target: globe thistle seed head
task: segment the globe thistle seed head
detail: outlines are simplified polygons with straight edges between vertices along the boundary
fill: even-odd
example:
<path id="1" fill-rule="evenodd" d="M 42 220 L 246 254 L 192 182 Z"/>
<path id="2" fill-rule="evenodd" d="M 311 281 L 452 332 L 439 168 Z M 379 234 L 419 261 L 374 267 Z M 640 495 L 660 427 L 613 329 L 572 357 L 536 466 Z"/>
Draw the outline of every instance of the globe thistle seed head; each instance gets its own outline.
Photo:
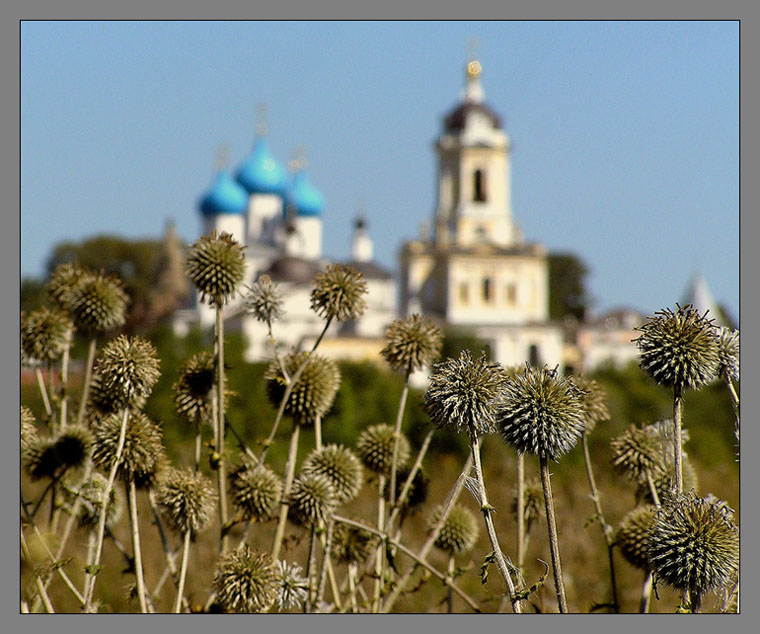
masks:
<path id="1" fill-rule="evenodd" d="M 740 337 L 738 330 L 734 330 L 724 327 L 719 328 L 718 373 L 720 377 L 727 377 L 735 381 L 739 380 Z"/>
<path id="2" fill-rule="evenodd" d="M 337 505 L 337 500 L 332 482 L 327 476 L 315 473 L 300 473 L 293 483 L 290 494 L 290 516 L 295 523 L 304 526 L 316 525 L 320 522 L 326 522 L 335 510 Z"/>
<path id="3" fill-rule="evenodd" d="M 503 396 L 497 415 L 497 424 L 504 439 L 520 453 L 529 453 L 554 460 L 573 449 L 585 428 L 585 415 L 583 405 L 583 392 L 569 379 L 559 376 L 555 370 L 526 367 L 523 371 L 508 377 L 504 383 Z"/>
<path id="4" fill-rule="evenodd" d="M 56 477 L 60 473 L 61 465 L 58 454 L 55 450 L 55 442 L 53 438 L 39 437 L 29 446 L 26 455 L 25 468 L 33 480 Z"/>
<path id="5" fill-rule="evenodd" d="M 256 613 L 268 611 L 277 599 L 280 582 L 278 570 L 268 553 L 252 550 L 247 544 L 241 548 L 222 555 L 218 560 L 212 586 L 217 595 L 217 602 L 228 613 Z"/>
<path id="6" fill-rule="evenodd" d="M 113 399 L 120 399 L 127 402 L 134 397 L 147 397 L 151 392 L 154 385 L 160 376 L 157 352 L 151 343 L 140 337 L 128 337 L 124 335 L 120 335 L 105 346 L 96 365 L 95 371 L 100 375 L 101 389 L 114 395 Z"/>
<path id="7" fill-rule="evenodd" d="M 56 436 L 55 440 L 54 449 L 57 455 L 59 464 L 66 469 L 83 467 L 89 459 L 92 452 L 93 438 L 92 434 L 88 428 L 80 425 L 70 425 Z"/>
<path id="8" fill-rule="evenodd" d="M 444 428 L 458 432 L 465 432 L 472 438 L 494 432 L 496 407 L 505 375 L 499 364 L 489 362 L 483 353 L 478 359 L 473 359 L 469 350 L 464 350 L 457 359 L 450 358 L 441 363 L 436 364 L 428 389 L 424 396 L 424 407 L 432 423 L 438 428 Z"/>
<path id="9" fill-rule="evenodd" d="M 194 355 L 184 363 L 179 372 L 179 377 L 173 386 L 175 411 L 181 416 L 191 422 L 210 420 L 211 410 L 211 394 L 215 385 L 216 365 L 213 353 L 209 351 L 204 351 Z"/>
<path id="10" fill-rule="evenodd" d="M 653 481 L 660 503 L 666 502 L 675 493 L 675 480 L 670 467 L 653 478 Z M 698 489 L 698 478 L 697 473 L 691 461 L 686 453 L 683 453 L 682 467 L 683 485 L 683 490 L 687 492 Z M 654 502 L 650 488 L 647 482 L 641 482 L 638 486 L 636 494 L 636 498 L 639 503 L 654 504 Z"/>
<path id="11" fill-rule="evenodd" d="M 245 274 L 245 258 L 243 252 L 244 247 L 229 233 L 212 231 L 211 233 L 203 236 L 193 243 L 188 252 L 185 267 L 185 271 L 200 293 L 202 302 L 208 297 L 209 304 L 220 307 L 234 295 Z"/>
<path id="12" fill-rule="evenodd" d="M 649 531 L 648 562 L 656 581 L 664 582 L 679 590 L 689 590 L 692 600 L 697 607 L 702 596 L 709 591 L 717 591 L 728 585 L 738 571 L 739 557 L 739 531 L 733 521 L 732 513 L 726 504 L 714 498 L 702 498 L 693 493 L 689 493 L 675 497 L 660 507 Z"/>
<path id="13" fill-rule="evenodd" d="M 98 472 L 93 472 L 89 478 L 79 487 L 78 491 L 68 495 L 67 500 L 68 506 L 72 507 L 76 499 L 80 499 L 79 524 L 82 528 L 92 530 L 97 526 L 102 502 L 102 498 L 107 482 L 106 478 Z M 112 487 L 106 513 L 106 526 L 111 528 L 120 520 L 124 510 L 124 500 L 120 487 Z"/>
<path id="14" fill-rule="evenodd" d="M 607 397 L 603 387 L 599 383 L 592 379 L 582 376 L 572 377 L 573 381 L 581 391 L 582 395 L 582 404 L 584 416 L 585 429 L 585 433 L 590 433 L 598 423 L 604 422 L 610 420 L 610 413 L 607 404 Z"/>
<path id="15" fill-rule="evenodd" d="M 313 425 L 317 419 L 325 416 L 332 406 L 340 384 L 340 372 L 336 363 L 331 359 L 317 354 L 299 353 L 294 351 L 284 357 L 283 364 L 289 376 L 293 377 L 302 363 L 306 363 L 303 371 L 293 387 L 285 407 L 285 414 L 303 425 Z M 286 383 L 277 360 L 272 360 L 268 366 L 265 375 L 267 395 L 273 406 L 278 408 L 286 390 Z"/>
<path id="16" fill-rule="evenodd" d="M 424 504 L 427 499 L 429 489 L 430 479 L 423 473 L 422 469 L 418 469 L 413 479 L 405 499 L 401 506 L 404 511 L 416 512 Z M 395 498 L 397 504 L 406 481 L 410 472 L 409 468 L 404 468 L 397 471 Z M 382 492 L 384 498 L 389 501 L 390 483 L 391 482 L 387 481 Z"/>
<path id="17" fill-rule="evenodd" d="M 283 306 L 284 302 L 282 294 L 277 284 L 273 283 L 271 279 L 268 275 L 261 275 L 251 288 L 249 288 L 244 298 L 244 306 L 247 312 L 255 317 L 258 321 L 269 324 L 273 323 L 282 319 L 283 315 Z"/>
<path id="18" fill-rule="evenodd" d="M 303 571 L 300 565 L 293 563 L 289 563 L 281 560 L 276 562 L 277 570 L 279 577 L 279 584 L 277 600 L 277 607 L 280 612 L 284 612 L 293 609 L 301 609 L 308 596 L 308 579 L 303 576 Z"/>
<path id="19" fill-rule="evenodd" d="M 435 541 L 435 546 L 451 555 L 466 552 L 472 548 L 477 540 L 479 533 L 479 523 L 474 514 L 468 509 L 455 503 L 444 521 L 438 536 Z M 431 533 L 439 520 L 444 507 L 440 506 L 433 513 L 428 526 L 428 532 Z"/>
<path id="20" fill-rule="evenodd" d="M 137 481 L 141 479 L 145 482 L 152 482 L 156 475 L 156 471 L 165 457 L 163 448 L 161 428 L 141 412 L 134 412 L 128 416 L 122 459 L 119 465 L 118 474 L 121 479 L 128 482 L 133 478 Z M 106 471 L 111 468 L 115 459 L 120 435 L 122 414 L 114 414 L 102 419 L 93 430 L 94 440 L 93 463 Z"/>
<path id="21" fill-rule="evenodd" d="M 642 334 L 635 340 L 640 352 L 639 366 L 662 385 L 680 392 L 687 388 L 697 389 L 713 380 L 718 370 L 719 358 L 719 341 L 717 329 L 714 324 L 690 305 L 683 307 L 677 306 L 675 313 L 669 309 L 658 311 L 637 329 Z"/>
<path id="22" fill-rule="evenodd" d="M 48 298 L 53 305 L 67 313 L 70 311 L 72 294 L 74 289 L 84 280 L 88 278 L 94 277 L 94 273 L 89 270 L 78 263 L 64 263 L 57 266 L 51 275 L 46 285 L 46 290 Z"/>
<path id="23" fill-rule="evenodd" d="M 313 450 L 300 469 L 302 474 L 310 473 L 322 475 L 328 478 L 333 486 L 337 504 L 341 505 L 355 498 L 361 488 L 363 480 L 363 471 L 361 463 L 353 451 L 341 445 L 330 444 L 318 449 Z"/>
<path id="24" fill-rule="evenodd" d="M 87 419 L 90 425 L 97 425 L 98 421 L 104 417 L 119 412 L 128 406 L 134 410 L 138 410 L 142 409 L 146 401 L 146 397 L 138 394 L 134 394 L 128 399 L 120 390 L 109 390 L 104 387 L 102 379 L 98 373 L 93 373 L 91 378 L 87 408 Z"/>
<path id="25" fill-rule="evenodd" d="M 100 274 L 85 274 L 73 287 L 67 298 L 66 312 L 70 315 L 77 329 L 85 333 L 104 333 L 122 326 L 125 322 L 126 309 L 128 301 L 128 297 L 122 286 L 121 282 L 117 277 Z"/>
<path id="26" fill-rule="evenodd" d="M 20 424 L 21 452 L 22 458 L 25 458 L 31 448 L 38 441 L 38 435 L 34 416 L 31 410 L 25 406 L 20 406 Z"/>
<path id="27" fill-rule="evenodd" d="M 543 512 L 544 506 L 544 501 L 542 484 L 539 477 L 527 479 L 524 484 L 523 501 L 523 517 L 526 534 L 530 530 L 531 526 L 537 521 Z M 517 492 L 515 488 L 511 505 L 511 512 L 517 519 L 518 499 Z"/>
<path id="28" fill-rule="evenodd" d="M 361 432 L 356 447 L 357 452 L 364 465 L 371 471 L 379 474 L 390 475 L 394 446 L 395 429 L 387 424 L 380 423 L 369 427 Z M 405 435 L 400 434 L 398 440 L 397 469 L 404 468 L 410 456 L 410 447 L 409 442 Z"/>
<path id="29" fill-rule="evenodd" d="M 637 506 L 625 516 L 618 527 L 615 536 L 615 542 L 625 559 L 633 566 L 645 571 L 649 570 L 647 555 L 649 544 L 649 531 L 656 515 L 656 507 L 653 505 Z"/>
<path id="30" fill-rule="evenodd" d="M 166 454 L 163 444 L 156 447 L 156 457 L 153 468 L 148 470 L 140 471 L 134 473 L 134 482 L 138 490 L 148 490 L 155 489 L 171 467 L 171 463 Z"/>
<path id="31" fill-rule="evenodd" d="M 667 465 L 661 436 L 654 427 L 631 425 L 625 432 L 611 441 L 611 447 L 613 452 L 612 463 L 614 470 L 640 483 L 646 483 L 649 475 L 656 478 L 665 472 Z"/>
<path id="32" fill-rule="evenodd" d="M 197 534 L 207 525 L 215 506 L 215 493 L 207 478 L 200 473 L 189 469 L 168 468 L 161 480 L 157 490 L 157 501 L 169 526 L 176 532 L 183 534 L 189 531 L 193 534 Z"/>
<path id="33" fill-rule="evenodd" d="M 242 464 L 230 472 L 230 494 L 235 505 L 242 515 L 243 519 L 258 522 L 268 521 L 274 514 L 280 501 L 282 490 L 281 479 L 276 476 L 274 472 L 264 465 L 258 465 L 249 460 L 244 460 Z"/>
<path id="34" fill-rule="evenodd" d="M 408 370 L 410 373 L 430 366 L 439 357 L 443 340 L 443 333 L 432 322 L 418 314 L 413 314 L 402 319 L 395 320 L 385 331 L 386 346 L 379 352 L 393 370 Z"/>
<path id="35" fill-rule="evenodd" d="M 49 362 L 58 359 L 70 344 L 73 331 L 73 323 L 67 315 L 59 310 L 44 307 L 37 310 L 21 313 L 21 344 L 23 353 L 29 362 Z"/>
<path id="36" fill-rule="evenodd" d="M 334 319 L 341 322 L 357 318 L 363 314 L 367 306 L 364 296 L 367 292 L 367 284 L 362 274 L 350 266 L 342 264 L 332 264 L 316 276 L 311 296 L 311 308 L 319 315 L 325 319 Z"/>
<path id="37" fill-rule="evenodd" d="M 336 522 L 333 531 L 332 554 L 338 562 L 359 564 L 365 561 L 373 551 L 375 540 L 373 535 L 365 530 L 342 523 Z"/>

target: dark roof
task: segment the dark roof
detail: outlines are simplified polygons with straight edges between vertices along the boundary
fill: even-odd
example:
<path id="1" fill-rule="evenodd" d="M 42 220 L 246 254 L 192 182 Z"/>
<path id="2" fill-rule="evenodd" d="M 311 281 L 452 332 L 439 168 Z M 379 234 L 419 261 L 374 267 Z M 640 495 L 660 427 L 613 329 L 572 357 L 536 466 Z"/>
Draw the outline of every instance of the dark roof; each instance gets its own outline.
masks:
<path id="1" fill-rule="evenodd" d="M 355 269 L 368 279 L 392 279 L 392 274 L 386 269 L 374 262 L 356 261 L 350 261 L 345 264 L 347 264 Z"/>
<path id="2" fill-rule="evenodd" d="M 444 118 L 444 124 L 446 131 L 458 131 L 463 129 L 468 115 L 473 112 L 481 112 L 490 118 L 494 128 L 501 128 L 502 126 L 500 117 L 495 112 L 492 108 L 485 104 L 480 103 L 464 102 Z"/>
<path id="3" fill-rule="evenodd" d="M 320 270 L 319 263 L 292 256 L 283 256 L 273 261 L 267 270 L 262 272 L 266 274 L 275 282 L 289 282 L 298 284 L 305 283 L 311 283 Z"/>

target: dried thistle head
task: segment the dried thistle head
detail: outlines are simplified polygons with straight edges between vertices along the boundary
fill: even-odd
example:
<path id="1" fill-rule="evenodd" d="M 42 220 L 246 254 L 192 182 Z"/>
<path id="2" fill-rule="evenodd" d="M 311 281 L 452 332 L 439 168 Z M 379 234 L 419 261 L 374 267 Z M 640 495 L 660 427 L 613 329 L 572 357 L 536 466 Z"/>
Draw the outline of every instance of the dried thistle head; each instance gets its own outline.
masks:
<path id="1" fill-rule="evenodd" d="M 274 514 L 280 501 L 282 490 L 281 479 L 270 469 L 264 465 L 258 465 L 245 458 L 241 465 L 230 472 L 230 494 L 236 507 L 240 512 L 243 519 L 258 522 L 268 521 Z"/>
<path id="2" fill-rule="evenodd" d="M 523 517 L 526 533 L 529 532 L 533 524 L 540 518 L 544 508 L 544 501 L 542 484 L 540 478 L 536 477 L 525 480 L 524 484 L 523 501 Z M 511 504 L 511 511 L 516 520 L 518 505 L 517 492 L 515 488 Z"/>
<path id="3" fill-rule="evenodd" d="M 284 612 L 293 609 L 301 609 L 308 596 L 308 579 L 303 576 L 303 571 L 300 565 L 279 560 L 276 564 L 279 577 L 279 584 L 277 600 L 277 607 L 280 612 Z"/>
<path id="4" fill-rule="evenodd" d="M 690 305 L 683 307 L 678 305 L 675 313 L 669 309 L 658 311 L 637 329 L 641 334 L 635 341 L 640 351 L 639 365 L 661 385 L 672 388 L 678 393 L 682 393 L 685 388 L 697 389 L 713 380 L 718 370 L 719 358 L 719 341 L 717 329 L 714 324 Z"/>
<path id="5" fill-rule="evenodd" d="M 613 452 L 612 465 L 616 471 L 640 483 L 647 483 L 648 476 L 657 477 L 666 471 L 666 460 L 661 437 L 652 426 L 638 426 L 633 424 L 622 434 L 611 440 L 611 447 Z"/>
<path id="6" fill-rule="evenodd" d="M 607 397 L 604 388 L 595 380 L 582 376 L 572 377 L 572 380 L 581 391 L 582 397 L 582 404 L 584 416 L 585 433 L 590 433 L 598 423 L 605 422 L 610 420 L 610 414 L 607 403 Z"/>
<path id="7" fill-rule="evenodd" d="M 574 447 L 585 428 L 585 417 L 583 405 L 583 394 L 571 380 L 561 376 L 554 370 L 527 367 L 521 372 L 510 376 L 506 379 L 497 416 L 497 424 L 504 439 L 520 453 L 529 453 L 555 461 Z"/>
<path id="8" fill-rule="evenodd" d="M 319 315 L 325 319 L 334 319 L 341 322 L 357 318 L 363 314 L 367 306 L 364 296 L 367 292 L 367 284 L 362 274 L 350 266 L 342 264 L 332 264 L 316 276 L 311 296 L 311 308 Z"/>
<path id="9" fill-rule="evenodd" d="M 386 346 L 381 350 L 380 354 L 394 370 L 406 370 L 410 373 L 430 366 L 439 357 L 443 340 L 443 334 L 431 321 L 418 314 L 413 314 L 404 318 L 395 320 L 385 331 Z"/>
<path id="10" fill-rule="evenodd" d="M 20 408 L 20 426 L 21 452 L 22 458 L 25 458 L 31 447 L 38 441 L 38 435 L 35 418 L 30 408 L 22 405 Z"/>
<path id="11" fill-rule="evenodd" d="M 211 412 L 211 394 L 215 384 L 216 365 L 214 356 L 211 351 L 204 351 L 194 355 L 183 364 L 179 371 L 179 377 L 173 386 L 175 411 L 190 422 L 205 421 L 210 420 Z"/>
<path id="12" fill-rule="evenodd" d="M 122 286 L 122 282 L 117 277 L 93 273 L 83 275 L 72 288 L 70 294 L 66 295 L 66 302 L 65 310 L 72 318 L 77 330 L 87 333 L 104 333 L 119 327 L 125 323 L 126 309 L 128 297 Z"/>
<path id="13" fill-rule="evenodd" d="M 124 335 L 120 335 L 105 346 L 94 370 L 100 375 L 101 389 L 114 393 L 114 398 L 120 398 L 127 401 L 135 397 L 148 397 L 153 387 L 160 375 L 159 368 L 160 363 L 155 349 L 151 343 L 140 337 L 128 337 Z"/>
<path id="14" fill-rule="evenodd" d="M 649 531 L 656 515 L 656 507 L 652 505 L 637 506 L 625 516 L 619 525 L 615 534 L 615 543 L 620 549 L 621 553 L 628 562 L 638 568 L 645 571 L 649 570 L 647 555 L 649 544 Z"/>
<path id="15" fill-rule="evenodd" d="M 323 418 L 332 406 L 340 384 L 340 372 L 337 365 L 332 359 L 316 354 L 304 352 L 300 354 L 294 351 L 284 357 L 282 361 L 288 375 L 292 378 L 300 366 L 305 362 L 305 368 L 290 392 L 284 413 L 303 425 L 313 425 L 317 418 Z M 266 389 L 270 401 L 274 407 L 279 407 L 286 390 L 286 383 L 277 360 L 272 360 L 265 371 Z"/>
<path id="16" fill-rule="evenodd" d="M 282 319 L 283 315 L 283 297 L 278 285 L 272 282 L 271 278 L 267 275 L 261 275 L 244 297 L 244 306 L 247 312 L 255 317 L 258 321 L 269 324 L 273 323 Z"/>
<path id="17" fill-rule="evenodd" d="M 78 497 L 80 501 L 79 524 L 82 528 L 92 530 L 97 526 L 102 502 L 102 498 L 107 482 L 105 477 L 97 472 L 93 472 L 87 480 L 74 493 L 68 496 L 68 504 L 71 508 Z M 123 496 L 119 487 L 112 487 L 107 506 L 106 517 L 106 526 L 111 528 L 118 522 L 123 513 L 124 507 Z"/>
<path id="18" fill-rule="evenodd" d="M 373 425 L 362 431 L 357 442 L 356 449 L 361 460 L 368 469 L 376 473 L 386 475 L 390 475 L 394 447 L 395 429 L 389 425 L 381 423 Z M 404 468 L 410 456 L 410 446 L 406 436 L 402 433 L 398 437 L 397 469 Z"/>
<path id="19" fill-rule="evenodd" d="M 234 295 L 245 274 L 245 258 L 243 252 L 244 247 L 236 241 L 231 234 L 224 232 L 218 234 L 215 230 L 208 234 L 203 236 L 193 243 L 188 252 L 185 267 L 185 271 L 200 293 L 202 302 L 207 296 L 210 304 L 220 307 Z"/>
<path id="20" fill-rule="evenodd" d="M 60 310 L 43 307 L 34 311 L 21 313 L 21 345 L 23 353 L 29 361 L 48 362 L 58 359 L 70 344 L 73 331 L 73 324 L 70 318 Z"/>
<path id="21" fill-rule="evenodd" d="M 315 473 L 300 473 L 293 483 L 290 494 L 290 511 L 289 515 L 295 523 L 305 526 L 309 526 L 328 521 L 337 506 L 337 500 L 334 487 L 329 478 L 323 475 Z"/>
<path id="22" fill-rule="evenodd" d="M 122 459 L 119 465 L 118 474 L 121 479 L 127 482 L 134 478 L 137 483 L 141 480 L 149 482 L 153 480 L 164 454 L 161 428 L 141 412 L 133 412 L 128 416 Z M 114 414 L 102 419 L 94 429 L 94 449 L 92 458 L 95 465 L 107 471 L 110 470 L 115 460 L 120 434 L 122 419 L 122 414 Z"/>
<path id="23" fill-rule="evenodd" d="M 436 365 L 427 391 L 424 396 L 424 407 L 431 421 L 436 427 L 458 432 L 465 432 L 473 438 L 495 431 L 495 419 L 496 409 L 505 375 L 499 364 L 489 362 L 483 353 L 478 359 L 473 359 L 469 350 L 464 350 L 457 359 L 450 358 Z"/>
<path id="24" fill-rule="evenodd" d="M 444 521 L 435 543 L 436 547 L 452 555 L 462 553 L 472 549 L 479 535 L 479 523 L 476 517 L 470 510 L 463 506 L 455 504 Z M 444 507 L 440 506 L 434 511 L 428 525 L 428 532 L 431 533 L 440 519 Z"/>
<path id="25" fill-rule="evenodd" d="M 731 511 L 726 504 L 714 498 L 702 498 L 693 493 L 688 493 L 678 497 L 674 497 L 660 507 L 649 531 L 648 562 L 656 581 L 667 583 L 678 590 L 689 590 L 694 607 L 698 607 L 702 596 L 710 591 L 717 591 L 727 586 L 737 573 L 739 562 L 739 531 L 733 520 Z"/>
<path id="26" fill-rule="evenodd" d="M 268 611 L 277 599 L 280 580 L 278 571 L 269 554 L 264 552 L 253 551 L 247 544 L 241 548 L 222 555 L 217 562 L 213 583 L 219 605 L 228 613 L 256 613 Z"/>
<path id="27" fill-rule="evenodd" d="M 80 264 L 75 262 L 59 264 L 51 275 L 46 285 L 46 290 L 48 298 L 53 305 L 67 313 L 71 305 L 71 299 L 73 291 L 79 283 L 88 277 L 93 277 L 95 274 Z"/>
<path id="28" fill-rule="evenodd" d="M 146 401 L 146 397 L 141 395 L 135 394 L 130 398 L 126 398 L 124 394 L 117 390 L 110 390 L 105 388 L 102 379 L 96 371 L 92 376 L 90 384 L 89 395 L 87 406 L 87 419 L 91 425 L 96 425 L 99 420 L 111 414 L 117 413 L 122 410 L 128 405 L 133 409 L 142 409 Z"/>
<path id="29" fill-rule="evenodd" d="M 664 502 L 675 493 L 675 478 L 669 466 L 667 469 L 653 478 L 653 483 L 659 499 L 660 503 Z M 694 466 L 687 454 L 683 451 L 682 458 L 683 491 L 687 492 L 698 488 L 698 476 Z M 647 482 L 641 482 L 638 486 L 636 494 L 636 498 L 639 503 L 654 504 L 654 502 L 650 488 Z"/>
<path id="30" fill-rule="evenodd" d="M 740 340 L 739 331 L 730 329 L 722 326 L 719 330 L 718 371 L 718 375 L 723 378 L 727 377 L 735 381 L 739 381 L 739 370 Z"/>
<path id="31" fill-rule="evenodd" d="M 56 477 L 59 475 L 62 466 L 55 450 L 55 442 L 52 438 L 39 436 L 30 445 L 25 456 L 25 467 L 27 472 L 33 480 Z"/>
<path id="32" fill-rule="evenodd" d="M 361 488 L 363 480 L 363 471 L 361 463 L 353 451 L 341 445 L 333 444 L 328 444 L 319 449 L 313 450 L 301 467 L 301 474 L 312 473 L 326 476 L 331 482 L 333 486 L 337 504 L 341 505 L 355 498 Z"/>
<path id="33" fill-rule="evenodd" d="M 54 437 L 37 437 L 29 446 L 25 455 L 27 473 L 35 480 L 47 477 L 54 478 L 60 477 L 66 470 L 83 466 L 89 458 L 92 450 L 92 436 L 88 429 L 81 426 L 69 426 L 62 432 Z"/>
<path id="34" fill-rule="evenodd" d="M 183 534 L 189 531 L 193 534 L 197 534 L 207 525 L 215 506 L 215 493 L 207 478 L 198 472 L 188 469 L 169 468 L 161 479 L 157 491 L 157 501 L 169 526 L 177 532 Z"/>
<path id="35" fill-rule="evenodd" d="M 336 521 L 333 532 L 332 554 L 338 562 L 359 564 L 365 561 L 373 551 L 374 541 L 374 536 L 365 530 Z"/>

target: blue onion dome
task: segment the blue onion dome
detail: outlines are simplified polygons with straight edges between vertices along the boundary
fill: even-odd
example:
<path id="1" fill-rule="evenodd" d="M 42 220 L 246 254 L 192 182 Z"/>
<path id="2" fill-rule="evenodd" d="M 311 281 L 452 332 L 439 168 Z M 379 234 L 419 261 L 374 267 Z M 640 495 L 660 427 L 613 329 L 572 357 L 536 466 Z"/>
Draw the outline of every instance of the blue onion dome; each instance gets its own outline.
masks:
<path id="1" fill-rule="evenodd" d="M 259 136 L 254 143 L 253 149 L 249 157 L 245 160 L 236 173 L 236 180 L 241 185 L 251 194 L 275 194 L 284 195 L 287 184 L 287 175 L 284 167 L 273 158 L 266 139 Z"/>
<path id="2" fill-rule="evenodd" d="M 245 189 L 238 185 L 228 172 L 224 170 L 217 173 L 215 181 L 211 188 L 202 197 L 199 205 L 201 213 L 205 216 L 213 216 L 221 214 L 247 214 L 249 196 Z"/>
<path id="3" fill-rule="evenodd" d="M 294 175 L 292 183 L 285 196 L 285 212 L 292 208 L 298 216 L 318 216 L 322 213 L 325 203 L 323 195 L 311 184 L 305 171 L 301 170 Z"/>

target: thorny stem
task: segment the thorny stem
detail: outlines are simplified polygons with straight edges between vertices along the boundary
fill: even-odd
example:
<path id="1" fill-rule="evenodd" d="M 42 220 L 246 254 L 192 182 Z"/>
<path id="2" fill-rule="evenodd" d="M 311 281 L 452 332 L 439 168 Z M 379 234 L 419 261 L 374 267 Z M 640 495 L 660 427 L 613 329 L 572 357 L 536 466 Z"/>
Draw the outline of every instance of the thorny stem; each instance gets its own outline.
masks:
<path id="1" fill-rule="evenodd" d="M 724 379 L 727 385 L 730 394 L 735 417 L 735 435 L 737 440 L 737 444 L 739 443 L 740 425 L 740 407 L 739 399 L 730 377 L 726 374 L 724 374 Z"/>
<path id="2" fill-rule="evenodd" d="M 674 459 L 676 493 L 679 497 L 683 492 L 683 478 L 682 455 L 682 415 L 683 397 L 681 391 L 676 388 L 674 392 Z"/>
<path id="3" fill-rule="evenodd" d="M 453 582 L 454 578 L 455 568 L 455 560 L 453 554 L 450 554 L 448 563 L 447 574 L 447 578 Z M 449 586 L 447 601 L 448 607 L 447 611 L 449 614 L 453 613 L 453 589 Z"/>
<path id="4" fill-rule="evenodd" d="M 401 395 L 397 413 L 394 434 L 394 440 L 390 473 L 389 508 L 393 510 L 396 503 L 396 479 L 398 455 L 403 416 L 409 392 L 409 379 L 411 372 L 411 361 L 406 370 L 403 390 Z"/>
<path id="5" fill-rule="evenodd" d="M 278 560 L 284 534 L 289 508 L 289 497 L 293 480 L 294 478 L 298 444 L 300 432 L 300 423 L 294 422 L 291 438 L 284 482 L 280 507 L 280 514 L 271 556 L 274 561 Z"/>
<path id="6" fill-rule="evenodd" d="M 93 337 L 90 342 L 88 350 L 88 355 L 85 368 L 85 375 L 80 404 L 76 421 L 77 424 L 81 424 L 83 420 L 88 398 L 96 349 L 96 337 Z"/>
<path id="7" fill-rule="evenodd" d="M 328 519 L 326 530 L 326 535 L 325 542 L 323 545 L 323 557 L 320 570 L 316 601 L 318 605 L 323 599 L 331 553 L 333 536 L 333 522 Z M 336 607 L 339 607 L 336 601 Z"/>
<path id="8" fill-rule="evenodd" d="M 539 456 L 542 485 L 544 494 L 550 546 L 553 571 L 560 612 L 567 613 L 567 603 L 561 566 L 556 520 L 548 464 L 548 459 L 544 455 Z"/>
<path id="9" fill-rule="evenodd" d="M 348 572 L 349 596 L 351 607 L 351 613 L 358 613 L 358 607 L 356 597 L 356 584 L 355 580 L 356 570 L 356 565 L 353 563 L 348 563 Z"/>
<path id="10" fill-rule="evenodd" d="M 433 436 L 434 429 L 430 429 L 423 442 L 416 459 L 408 475 L 397 500 L 395 508 L 393 508 L 386 526 L 389 533 L 393 525 L 401 510 L 413 483 L 415 477 L 420 468 Z"/>
<path id="11" fill-rule="evenodd" d="M 40 577 L 35 573 L 33 573 L 35 577 L 35 582 L 39 595 L 41 598 L 47 612 L 50 613 L 55 613 L 52 604 L 42 581 Z M 30 565 L 33 565 L 33 559 L 22 530 L 21 529 L 20 534 L 22 553 L 25 558 L 29 561 Z"/>
<path id="12" fill-rule="evenodd" d="M 137 507 L 136 486 L 132 477 L 127 486 L 127 499 L 131 528 L 131 535 L 136 581 L 138 600 L 141 612 L 146 613 L 148 612 L 146 600 L 146 594 L 139 531 L 139 526 L 137 512 Z"/>
<path id="13" fill-rule="evenodd" d="M 224 388 L 224 336 L 222 312 L 222 306 L 217 304 L 216 311 L 217 368 L 217 432 L 218 440 L 216 449 L 219 455 L 219 461 L 217 471 L 217 486 L 219 494 L 219 512 L 221 531 L 220 553 L 224 553 L 227 549 L 229 539 L 223 528 L 227 525 L 227 510 L 225 464 L 225 430 L 224 417 L 225 411 Z"/>
<path id="14" fill-rule="evenodd" d="M 518 570 L 522 571 L 524 563 L 525 535 L 524 508 L 524 453 L 518 453 L 517 458 L 517 517 L 516 521 L 517 525 L 517 562 Z"/>
<path id="15" fill-rule="evenodd" d="M 184 589 L 189 557 L 189 553 L 191 542 L 191 530 L 186 530 L 184 537 L 183 553 L 179 580 L 179 584 L 176 601 L 174 607 L 174 613 L 180 613 L 183 599 L 184 597 Z"/>
<path id="16" fill-rule="evenodd" d="M 316 562 L 316 543 L 317 539 L 316 528 L 313 524 L 310 531 L 310 538 L 307 562 L 306 575 L 308 582 L 308 595 L 303 609 L 304 613 L 311 613 L 315 603 L 314 596 L 314 582 L 313 578 L 315 574 Z"/>
<path id="17" fill-rule="evenodd" d="M 48 417 L 52 417 L 52 410 L 49 398 L 42 373 L 39 365 L 35 365 L 35 373 L 37 380 L 38 385 L 41 395 L 46 413 Z"/>
<path id="18" fill-rule="evenodd" d="M 597 488 L 592 467 L 586 431 L 582 435 L 582 442 L 586 472 L 591 492 L 591 497 L 594 503 L 596 514 L 600 523 L 607 547 L 610 571 L 610 579 L 613 604 L 613 608 L 616 613 L 620 611 L 619 606 L 614 563 L 614 540 L 613 529 L 606 521 L 603 514 L 601 505 L 599 492 Z"/>
<path id="19" fill-rule="evenodd" d="M 59 424 L 61 431 L 64 431 L 67 425 L 68 411 L 67 413 L 68 397 L 68 371 L 70 352 L 70 341 L 65 347 L 63 352 L 61 364 L 61 384 L 60 388 L 59 415 L 60 419 Z"/>
<path id="20" fill-rule="evenodd" d="M 653 583 L 653 576 L 651 570 L 645 573 L 645 578 L 643 583 L 641 596 L 639 609 L 639 613 L 648 613 Z"/>
<path id="21" fill-rule="evenodd" d="M 385 500 L 382 493 L 385 485 L 385 477 L 382 473 L 379 477 L 378 486 L 379 495 L 378 498 L 378 508 L 377 523 L 378 531 L 381 536 L 381 540 L 375 554 L 375 572 L 376 576 L 374 588 L 372 612 L 377 613 L 380 609 L 380 599 L 382 591 L 384 572 L 385 546 L 387 534 L 383 532 L 385 521 Z"/>

